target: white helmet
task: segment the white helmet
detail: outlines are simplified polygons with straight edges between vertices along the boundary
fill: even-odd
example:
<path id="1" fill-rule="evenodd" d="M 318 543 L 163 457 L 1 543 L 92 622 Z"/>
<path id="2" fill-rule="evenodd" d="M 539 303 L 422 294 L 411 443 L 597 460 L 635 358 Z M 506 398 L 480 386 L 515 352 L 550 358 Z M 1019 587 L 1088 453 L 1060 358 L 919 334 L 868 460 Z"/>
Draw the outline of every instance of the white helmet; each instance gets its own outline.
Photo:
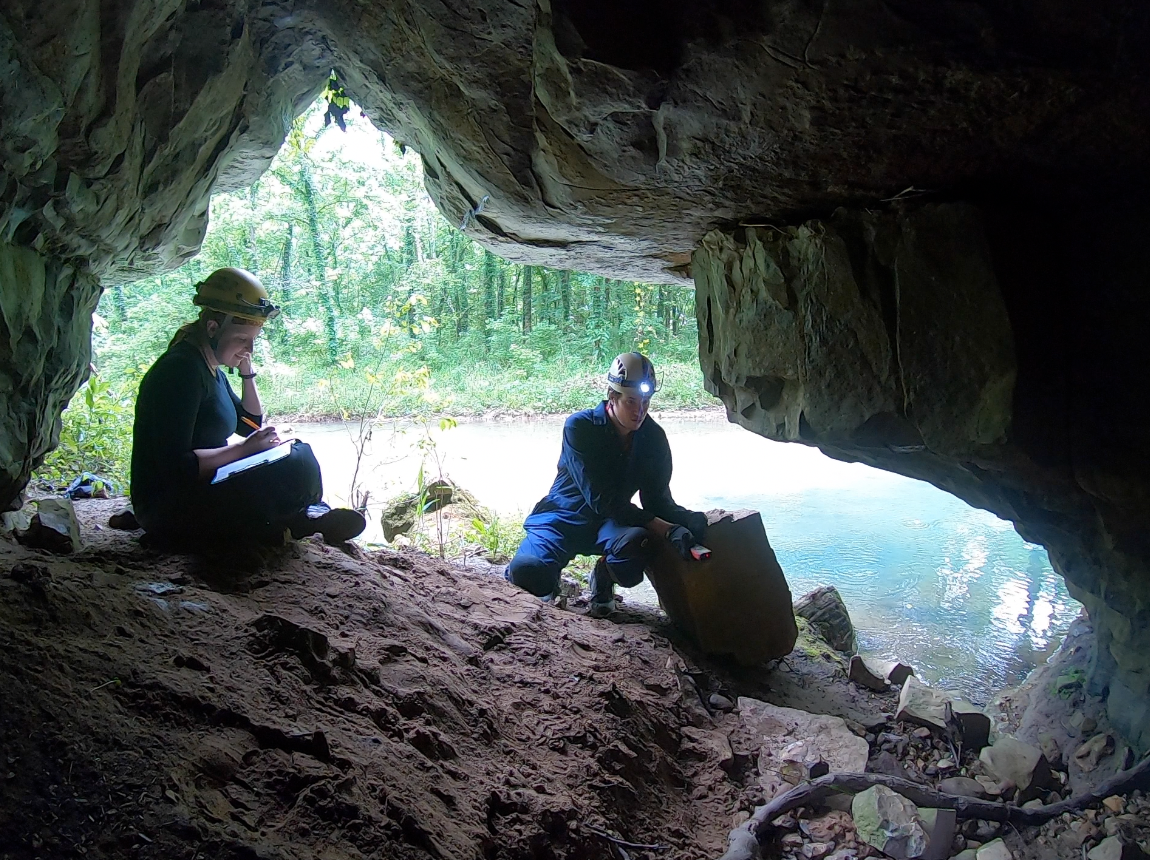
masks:
<path id="1" fill-rule="evenodd" d="M 654 367 L 647 357 L 637 352 L 619 354 L 613 361 L 607 377 L 608 387 L 620 393 L 634 392 L 648 399 L 658 388 Z"/>

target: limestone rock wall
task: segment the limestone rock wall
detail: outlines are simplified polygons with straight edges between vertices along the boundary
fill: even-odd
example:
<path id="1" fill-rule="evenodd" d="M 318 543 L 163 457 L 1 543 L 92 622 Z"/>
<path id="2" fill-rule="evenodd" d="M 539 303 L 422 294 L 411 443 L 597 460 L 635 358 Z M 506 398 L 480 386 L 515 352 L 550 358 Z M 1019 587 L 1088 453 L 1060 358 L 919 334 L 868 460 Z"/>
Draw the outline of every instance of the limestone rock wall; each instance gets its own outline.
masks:
<path id="1" fill-rule="evenodd" d="M 1047 545 L 1053 564 L 1092 615 L 1101 642 L 1091 681 L 1096 692 L 1108 691 L 1111 719 L 1143 750 L 1150 746 L 1150 476 L 1146 447 L 1147 382 L 1136 367 L 1150 368 L 1150 350 L 1142 333 L 1150 322 L 1150 299 L 1143 256 L 1130 244 L 1140 229 L 1150 228 L 1148 213 L 1106 207 L 1072 226 L 1061 224 L 1057 212 L 982 210 L 968 204 L 930 204 L 882 212 L 841 210 L 832 217 L 780 228 L 751 227 L 711 231 L 694 254 L 701 364 L 708 390 L 722 398 L 731 420 L 768 438 L 817 446 L 827 454 L 923 479 L 1014 522 L 1024 538 Z"/>
<path id="2" fill-rule="evenodd" d="M 69 398 L 89 373 L 91 320 L 99 295 L 99 287 L 94 277 L 23 247 L 0 243 L 0 354 L 9 357 L 0 363 L 0 499 L 5 510 L 25 485 L 31 472 L 59 440 L 60 415 Z"/>

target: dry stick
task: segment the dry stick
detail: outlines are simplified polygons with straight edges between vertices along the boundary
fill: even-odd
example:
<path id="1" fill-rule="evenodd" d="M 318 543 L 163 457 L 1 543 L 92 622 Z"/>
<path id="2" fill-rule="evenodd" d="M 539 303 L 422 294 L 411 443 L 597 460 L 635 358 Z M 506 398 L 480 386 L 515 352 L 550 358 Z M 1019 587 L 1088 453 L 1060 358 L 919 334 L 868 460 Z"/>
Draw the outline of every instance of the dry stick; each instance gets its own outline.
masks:
<path id="1" fill-rule="evenodd" d="M 611 835 L 605 831 L 591 825 L 583 824 L 586 829 L 618 846 L 625 848 L 630 848 L 638 850 L 661 851 L 669 850 L 669 846 L 660 844 L 646 844 L 630 842 Z"/>
<path id="2" fill-rule="evenodd" d="M 1133 768 L 1118 773 L 1091 791 L 1060 802 L 1033 809 L 945 794 L 907 780 L 878 774 L 838 773 L 824 776 L 795 788 L 758 807 L 751 818 L 730 833 L 728 850 L 719 860 L 754 860 L 759 857 L 759 844 L 768 834 L 775 818 L 798 807 L 816 805 L 833 792 L 856 793 L 880 784 L 895 791 L 919 806 L 953 809 L 959 819 L 973 818 L 1030 825 L 1039 825 L 1066 812 L 1074 811 L 1111 795 L 1124 793 L 1145 778 L 1150 779 L 1150 755 Z"/>

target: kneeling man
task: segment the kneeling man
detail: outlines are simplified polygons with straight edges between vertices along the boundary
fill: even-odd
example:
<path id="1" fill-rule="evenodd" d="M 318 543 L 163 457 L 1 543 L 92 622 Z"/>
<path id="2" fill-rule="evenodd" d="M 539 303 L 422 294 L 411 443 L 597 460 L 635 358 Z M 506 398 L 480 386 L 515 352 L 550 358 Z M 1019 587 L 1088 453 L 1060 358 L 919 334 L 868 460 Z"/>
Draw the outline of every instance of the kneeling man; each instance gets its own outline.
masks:
<path id="1" fill-rule="evenodd" d="M 663 429 L 646 415 L 657 385 L 653 365 L 644 355 L 634 352 L 616 356 L 609 372 L 607 398 L 596 407 L 572 414 L 565 422 L 557 476 L 548 495 L 537 504 L 523 525 L 527 533 L 505 575 L 511 582 L 544 599 L 558 592 L 561 571 L 576 554 L 601 555 L 592 574 L 590 615 L 602 617 L 615 610 L 614 585 L 638 586 L 654 553 L 654 538 L 666 538 L 684 558 L 689 558 L 692 546 L 702 541 L 707 522 L 705 513 L 688 511 L 673 500 L 669 487 L 672 470 L 671 452 Z M 630 501 L 638 491 L 641 508 Z"/>

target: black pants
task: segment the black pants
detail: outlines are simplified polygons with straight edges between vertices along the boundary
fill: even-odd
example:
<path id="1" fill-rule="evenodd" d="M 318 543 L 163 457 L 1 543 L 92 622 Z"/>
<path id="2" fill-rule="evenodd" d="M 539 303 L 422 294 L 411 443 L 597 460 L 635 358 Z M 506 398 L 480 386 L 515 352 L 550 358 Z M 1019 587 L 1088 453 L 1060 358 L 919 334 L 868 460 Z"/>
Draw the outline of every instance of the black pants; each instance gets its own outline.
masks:
<path id="1" fill-rule="evenodd" d="M 289 455 L 277 461 L 247 469 L 217 484 L 198 483 L 186 491 L 172 493 L 157 510 L 136 510 L 137 518 L 150 535 L 163 539 L 207 538 L 258 540 L 277 540 L 291 523 L 322 498 L 322 484 L 320 467 L 309 445 L 295 440 Z"/>

